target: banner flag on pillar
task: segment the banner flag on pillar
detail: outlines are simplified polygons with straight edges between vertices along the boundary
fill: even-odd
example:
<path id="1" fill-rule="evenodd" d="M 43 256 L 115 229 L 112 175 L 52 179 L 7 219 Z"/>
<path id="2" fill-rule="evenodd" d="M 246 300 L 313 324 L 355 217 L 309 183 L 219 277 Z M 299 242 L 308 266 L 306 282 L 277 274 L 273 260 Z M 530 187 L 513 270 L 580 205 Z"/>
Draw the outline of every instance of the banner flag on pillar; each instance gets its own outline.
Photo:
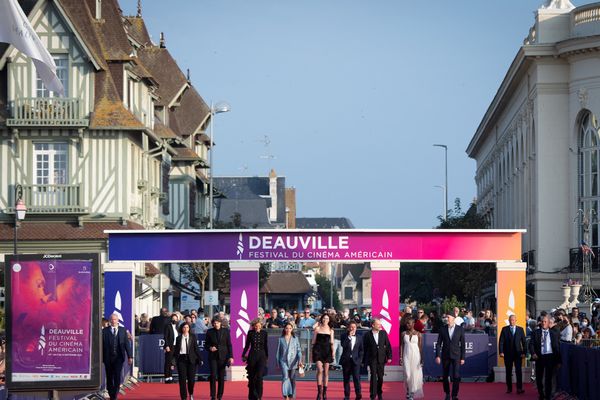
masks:
<path id="1" fill-rule="evenodd" d="M 134 335 L 133 324 L 133 271 L 104 271 L 104 317 L 108 320 L 113 313 L 119 315 L 119 325 L 124 327 Z"/>
<path id="2" fill-rule="evenodd" d="M 258 316 L 259 277 L 258 268 L 254 268 L 250 266 L 252 263 L 248 263 L 251 269 L 247 270 L 240 270 L 236 268 L 232 268 L 230 272 L 231 295 L 230 312 L 230 321 L 234 363 L 235 366 L 241 366 L 245 365 L 241 358 L 247 335 L 250 328 L 250 322 Z"/>
<path id="3" fill-rule="evenodd" d="M 526 328 L 526 264 L 522 262 L 497 262 L 497 300 L 498 324 L 497 329 L 499 333 L 503 327 L 509 325 L 508 319 L 511 314 L 517 316 L 517 325 Z M 498 366 L 504 365 L 504 360 L 498 356 Z"/>
<path id="4" fill-rule="evenodd" d="M 380 318 L 383 329 L 387 332 L 392 348 L 392 365 L 399 365 L 400 349 L 399 303 L 399 269 L 400 267 L 398 263 L 380 263 L 385 265 L 379 266 L 374 261 L 371 265 L 372 273 L 372 313 L 374 318 Z"/>

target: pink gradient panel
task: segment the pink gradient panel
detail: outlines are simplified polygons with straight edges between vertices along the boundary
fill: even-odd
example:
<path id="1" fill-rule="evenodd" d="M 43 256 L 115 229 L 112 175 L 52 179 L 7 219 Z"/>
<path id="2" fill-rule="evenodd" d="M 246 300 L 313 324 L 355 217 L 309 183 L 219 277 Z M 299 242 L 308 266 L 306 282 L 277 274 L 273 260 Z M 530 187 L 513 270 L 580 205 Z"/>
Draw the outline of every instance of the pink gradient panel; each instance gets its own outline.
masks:
<path id="1" fill-rule="evenodd" d="M 380 319 L 382 323 L 382 327 L 388 334 L 392 348 L 392 365 L 399 365 L 400 347 L 399 304 L 399 270 L 387 270 L 383 271 L 374 269 L 372 271 L 372 316 Z"/>

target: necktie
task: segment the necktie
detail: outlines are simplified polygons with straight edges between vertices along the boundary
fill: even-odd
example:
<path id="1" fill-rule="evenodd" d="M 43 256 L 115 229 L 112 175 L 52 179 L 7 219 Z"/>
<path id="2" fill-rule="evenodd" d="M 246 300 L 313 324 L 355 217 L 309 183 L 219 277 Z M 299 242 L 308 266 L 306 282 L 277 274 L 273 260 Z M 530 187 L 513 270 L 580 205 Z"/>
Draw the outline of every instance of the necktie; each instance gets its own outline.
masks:
<path id="1" fill-rule="evenodd" d="M 543 332 L 543 354 L 546 354 L 548 352 L 547 343 L 548 332 L 549 331 L 545 330 Z"/>
<path id="2" fill-rule="evenodd" d="M 511 326 L 511 332 L 514 337 L 515 331 L 515 327 Z"/>
<path id="3" fill-rule="evenodd" d="M 116 336 L 117 334 L 117 328 L 113 327 L 113 335 Z"/>

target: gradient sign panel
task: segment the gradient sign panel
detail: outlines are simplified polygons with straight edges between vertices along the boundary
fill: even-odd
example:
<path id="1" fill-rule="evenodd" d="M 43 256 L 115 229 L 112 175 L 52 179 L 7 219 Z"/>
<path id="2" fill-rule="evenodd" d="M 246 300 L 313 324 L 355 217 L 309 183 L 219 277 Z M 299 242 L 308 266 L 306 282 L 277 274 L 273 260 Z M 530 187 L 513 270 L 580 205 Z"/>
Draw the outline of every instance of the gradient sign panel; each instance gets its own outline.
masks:
<path id="1" fill-rule="evenodd" d="M 315 260 L 328 261 L 366 261 L 389 260 L 418 261 L 476 261 L 521 260 L 521 231 L 445 231 L 441 230 L 423 231 L 344 231 L 340 230 L 322 231 L 305 231 L 283 230 L 257 231 L 253 230 L 239 231 L 209 231 L 145 231 L 129 232 L 117 231 L 109 232 L 109 260 L 114 261 L 164 261 L 193 262 L 198 260 L 211 261 L 307 261 Z"/>
<path id="2" fill-rule="evenodd" d="M 98 356 L 94 353 L 98 351 L 98 347 L 94 340 L 97 336 L 98 323 L 93 319 L 98 307 L 95 297 L 97 265 L 96 258 L 65 259 L 60 255 L 41 255 L 39 256 L 9 257 L 7 261 L 8 302 L 7 309 L 7 338 L 9 358 L 7 378 L 9 387 L 18 389 L 31 388 L 87 387 L 96 385 L 95 381 L 98 377 Z"/>
<path id="3" fill-rule="evenodd" d="M 258 316 L 258 294 L 259 276 L 258 271 L 240 271 L 232 270 L 230 275 L 231 291 L 231 309 L 230 318 L 232 347 L 234 359 L 234 365 L 241 366 L 245 365 L 242 360 L 241 356 L 244 348 L 251 321 Z"/>

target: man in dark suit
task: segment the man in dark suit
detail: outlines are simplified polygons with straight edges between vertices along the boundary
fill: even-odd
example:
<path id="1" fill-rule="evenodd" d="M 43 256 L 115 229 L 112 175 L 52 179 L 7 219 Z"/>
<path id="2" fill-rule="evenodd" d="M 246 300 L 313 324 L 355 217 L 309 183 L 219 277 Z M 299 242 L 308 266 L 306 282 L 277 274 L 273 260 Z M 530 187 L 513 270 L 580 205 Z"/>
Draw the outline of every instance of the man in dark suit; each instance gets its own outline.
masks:
<path id="1" fill-rule="evenodd" d="M 370 399 L 375 399 L 382 400 L 383 392 L 382 388 L 383 384 L 384 368 L 386 363 L 390 363 L 392 359 L 392 351 L 390 342 L 386 331 L 381 329 L 381 323 L 379 319 L 373 319 L 371 324 L 372 328 L 370 331 L 363 335 L 364 357 L 364 362 L 369 366 L 370 374 Z"/>
<path id="2" fill-rule="evenodd" d="M 561 360 L 560 349 L 560 337 L 558 333 L 549 328 L 549 316 L 546 315 L 541 318 L 540 327 L 533 332 L 529 345 L 529 350 L 531 355 L 531 359 L 536 362 L 535 368 L 536 372 L 536 383 L 540 400 L 545 399 L 551 399 L 552 393 L 552 382 L 555 370 L 560 367 Z"/>
<path id="3" fill-rule="evenodd" d="M 174 348 L 176 342 L 176 338 L 179 336 L 178 323 L 178 316 L 175 314 L 171 314 L 171 323 L 164 327 L 164 344 L 165 358 L 164 371 L 165 383 L 174 383 L 172 375 L 172 371 L 174 367 L 174 359 L 175 355 Z"/>
<path id="4" fill-rule="evenodd" d="M 499 339 L 499 354 L 504 360 L 506 371 L 507 394 L 512 392 L 512 370 L 514 364 L 517 384 L 517 393 L 520 394 L 524 393 L 522 382 L 522 361 L 526 355 L 526 344 L 525 333 L 522 327 L 516 326 L 516 316 L 512 314 L 509 318 L 509 325 L 502 328 Z"/>
<path id="5" fill-rule="evenodd" d="M 465 355 L 465 340 L 464 331 L 462 327 L 455 324 L 455 317 L 453 313 L 447 314 L 448 324 L 440 329 L 437 342 L 436 351 L 436 363 L 439 364 L 441 363 L 443 368 L 443 387 L 446 395 L 444 400 L 450 400 L 450 392 L 449 377 L 452 376 L 452 399 L 457 399 L 461 377 L 460 376 L 460 366 L 464 365 Z"/>
<path id="6" fill-rule="evenodd" d="M 364 351 L 363 344 L 363 340 L 361 336 L 357 335 L 357 324 L 354 320 L 350 320 L 347 329 L 347 333 L 341 336 L 342 352 L 340 359 L 343 371 L 344 393 L 344 400 L 350 400 L 350 379 L 352 376 L 356 398 L 357 399 L 362 399 L 360 376 L 360 368 L 362 364 Z"/>
<path id="7" fill-rule="evenodd" d="M 230 332 L 227 328 L 222 328 L 222 321 L 218 316 L 214 316 L 212 323 L 213 328 L 206 331 L 205 346 L 209 350 L 208 356 L 210 368 L 210 396 L 211 400 L 219 399 L 223 399 L 225 370 L 226 366 L 233 364 L 233 356 Z M 218 379 L 218 392 L 216 389 L 216 382 Z"/>
<path id="8" fill-rule="evenodd" d="M 116 400 L 119 390 L 121 382 L 121 374 L 126 358 L 130 366 L 133 362 L 131 345 L 125 328 L 119 326 L 119 316 L 113 313 L 110 317 L 110 326 L 104 328 L 102 333 L 103 343 L 103 362 L 105 366 L 107 391 L 111 400 Z"/>

